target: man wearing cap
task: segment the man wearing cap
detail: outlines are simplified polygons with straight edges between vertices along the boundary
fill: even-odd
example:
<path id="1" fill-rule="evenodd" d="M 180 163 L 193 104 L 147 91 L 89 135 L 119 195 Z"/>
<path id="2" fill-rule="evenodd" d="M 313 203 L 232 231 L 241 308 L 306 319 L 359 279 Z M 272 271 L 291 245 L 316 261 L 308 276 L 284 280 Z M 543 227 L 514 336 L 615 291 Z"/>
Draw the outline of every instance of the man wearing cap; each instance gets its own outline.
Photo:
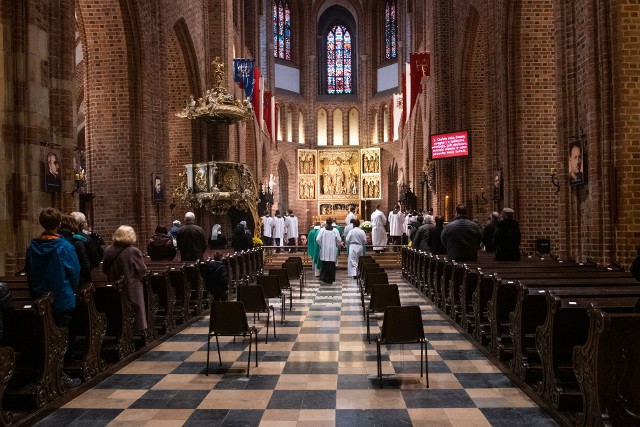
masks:
<path id="1" fill-rule="evenodd" d="M 495 248 L 496 258 L 495 256 L 496 261 L 520 261 L 520 247 L 521 235 L 518 222 L 514 218 L 514 210 L 510 208 L 504 208 L 502 212 L 502 219 L 497 223 L 493 237 L 493 244 Z"/>
<path id="2" fill-rule="evenodd" d="M 180 250 L 181 261 L 195 261 L 202 258 L 207 247 L 207 240 L 205 232 L 202 228 L 195 224 L 195 215 L 192 211 L 185 214 L 184 225 L 177 231 L 177 245 L 179 252 Z"/>
<path id="3" fill-rule="evenodd" d="M 467 218 L 467 207 L 463 204 L 456 205 L 456 218 L 445 226 L 441 234 L 441 242 L 447 249 L 448 258 L 459 262 L 472 261 L 477 261 L 477 251 L 480 245 L 482 238 L 482 233 L 479 225 Z"/>
<path id="4" fill-rule="evenodd" d="M 489 223 L 484 227 L 483 232 L 482 242 L 484 246 L 484 250 L 487 252 L 496 252 L 493 244 L 493 237 L 495 230 L 497 224 L 499 220 L 499 212 L 492 212 L 489 219 Z"/>

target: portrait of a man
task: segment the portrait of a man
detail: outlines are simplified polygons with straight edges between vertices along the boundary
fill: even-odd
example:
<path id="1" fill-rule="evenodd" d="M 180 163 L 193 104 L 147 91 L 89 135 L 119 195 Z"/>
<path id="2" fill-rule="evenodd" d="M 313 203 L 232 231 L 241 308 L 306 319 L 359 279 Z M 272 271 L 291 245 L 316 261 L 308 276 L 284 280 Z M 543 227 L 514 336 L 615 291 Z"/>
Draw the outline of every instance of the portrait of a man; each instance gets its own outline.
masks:
<path id="1" fill-rule="evenodd" d="M 583 149 L 583 145 L 581 140 L 575 140 L 569 143 L 568 160 L 569 181 L 571 185 L 578 185 L 584 183 L 584 167 L 583 160 L 584 156 Z"/>
<path id="2" fill-rule="evenodd" d="M 163 174 L 153 174 L 153 178 L 152 180 L 153 184 L 152 193 L 152 199 L 153 203 L 160 203 L 164 202 L 164 185 Z"/>
<path id="3" fill-rule="evenodd" d="M 504 188 L 503 181 L 503 174 L 501 169 L 495 171 L 494 175 L 493 188 L 493 201 L 501 201 L 504 197 L 504 193 L 503 188 Z"/>
<path id="4" fill-rule="evenodd" d="M 46 163 L 45 168 L 46 169 L 45 176 L 45 191 L 49 193 L 56 193 L 61 192 L 61 173 L 60 156 L 60 152 L 56 150 L 47 150 L 45 159 Z"/>

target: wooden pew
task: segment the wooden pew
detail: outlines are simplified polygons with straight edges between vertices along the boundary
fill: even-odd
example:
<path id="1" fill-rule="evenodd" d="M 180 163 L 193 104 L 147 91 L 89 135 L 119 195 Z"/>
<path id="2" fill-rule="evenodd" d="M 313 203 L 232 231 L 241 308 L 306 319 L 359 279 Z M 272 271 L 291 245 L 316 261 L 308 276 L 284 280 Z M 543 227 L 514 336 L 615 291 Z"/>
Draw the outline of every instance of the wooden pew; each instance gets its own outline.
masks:
<path id="1" fill-rule="evenodd" d="M 638 363 L 640 359 L 640 313 L 620 313 L 590 304 L 588 311 L 590 324 L 588 337 L 586 343 L 573 349 L 573 361 L 575 374 L 583 397 L 583 406 L 578 418 L 578 426 L 601 426 L 605 425 L 620 426 L 640 425 L 640 395 Z"/>
<path id="2" fill-rule="evenodd" d="M 135 351 L 135 345 L 133 339 L 133 327 L 135 316 L 133 305 L 125 288 L 124 280 L 120 279 L 114 283 L 104 282 L 100 282 L 94 283 L 95 287 L 95 297 L 96 307 L 98 311 L 105 314 L 107 326 L 105 336 L 102 347 L 102 354 L 106 357 L 112 360 L 121 360 L 128 355 Z"/>
<path id="3" fill-rule="evenodd" d="M 481 338 L 488 341 L 490 351 L 501 360 L 507 360 L 511 358 L 512 352 L 512 345 L 509 334 L 509 314 L 514 310 L 516 302 L 516 290 L 515 286 L 516 280 L 533 277 L 553 279 L 552 278 L 574 277 L 578 274 L 585 273 L 610 271 L 601 267 L 591 266 L 578 266 L 574 264 L 559 264 L 552 266 L 538 266 L 524 265 L 494 266 L 489 269 L 482 269 L 479 274 L 476 290 L 478 301 L 474 301 L 474 310 L 479 310 L 475 317 L 479 321 L 478 327 L 485 334 Z M 484 323 L 484 310 L 486 310 L 486 319 L 488 326 Z M 484 297 L 484 300 L 480 301 L 480 296 Z M 485 298 L 490 295 L 489 300 Z"/>
<path id="4" fill-rule="evenodd" d="M 154 334 L 166 334 L 175 328 L 176 324 L 173 315 L 176 298 L 174 289 L 171 285 L 166 271 L 159 272 L 157 271 L 148 271 L 145 282 L 149 284 L 148 295 L 152 292 L 157 296 L 157 305 L 155 315 L 151 320 L 148 315 L 148 321 L 153 321 L 147 326 L 154 329 Z"/>
<path id="5" fill-rule="evenodd" d="M 0 402 L 4 402 L 4 397 L 5 391 L 14 372 L 15 366 L 15 354 L 12 348 L 8 346 L 0 347 Z M 0 404 L 0 425 L 5 426 L 11 425 L 13 421 L 13 413 L 6 411 Z"/>
<path id="6" fill-rule="evenodd" d="M 97 311 L 94 296 L 95 290 L 93 284 L 86 284 L 76 290 L 76 307 L 74 311 L 70 327 L 75 337 L 75 355 L 80 358 L 79 364 L 65 365 L 65 370 L 72 371 L 86 381 L 104 370 L 105 364 L 101 356 L 101 348 L 106 329 L 106 316 Z M 17 276 L 0 280 L 8 284 L 15 300 L 31 300 L 26 276 Z"/>
<path id="7" fill-rule="evenodd" d="M 587 308 L 591 303 L 598 307 L 607 307 L 609 312 L 630 311 L 636 303 L 637 297 L 614 297 L 594 296 L 584 297 L 562 296 L 556 295 L 555 291 L 547 291 L 547 301 L 548 305 L 545 323 L 536 329 L 536 345 L 542 364 L 542 379 L 538 387 L 538 392 L 558 410 L 576 411 L 582 407 L 582 398 L 573 367 L 573 347 L 585 345 L 589 332 L 589 318 L 587 312 Z"/>
<path id="8" fill-rule="evenodd" d="M 4 335 L 0 345 L 11 347 L 15 354 L 15 370 L 6 387 L 3 404 L 7 408 L 40 408 L 65 393 L 66 389 L 61 381 L 60 372 L 63 362 L 63 358 L 68 342 L 67 330 L 56 326 L 53 319 L 52 310 L 53 295 L 48 293 L 35 300 L 15 300 L 13 308 L 4 313 Z"/>
<path id="9" fill-rule="evenodd" d="M 540 380 L 542 368 L 535 345 L 535 334 L 536 328 L 544 323 L 547 309 L 546 290 L 551 288 L 557 295 L 570 296 L 588 296 L 598 293 L 606 292 L 608 296 L 640 296 L 640 285 L 628 272 L 626 277 L 620 277 L 616 278 L 595 276 L 587 278 L 551 279 L 532 279 L 519 281 L 516 286 L 517 292 L 516 307 L 510 315 L 510 333 L 512 337 L 514 356 L 509 365 L 510 369 L 527 382 L 531 382 Z M 611 273 L 617 276 L 619 273 Z"/>
<path id="10" fill-rule="evenodd" d="M 174 289 L 175 293 L 175 302 L 173 316 L 176 322 L 184 323 L 191 317 L 190 310 L 191 285 L 186 276 L 184 266 L 179 267 L 167 267 L 167 275 L 171 285 Z"/>
<path id="11" fill-rule="evenodd" d="M 81 349 L 81 364 L 80 373 L 83 381 L 89 380 L 105 369 L 105 362 L 101 355 L 102 345 L 106 333 L 107 325 L 107 318 L 105 314 L 98 312 L 95 302 L 95 286 L 92 284 L 87 284 L 76 291 L 76 306 L 70 327 L 74 330 L 74 334 L 76 338 L 76 349 Z"/>
<path id="12" fill-rule="evenodd" d="M 186 264 L 184 270 L 186 277 L 190 284 L 191 291 L 190 304 L 190 308 L 195 316 L 199 314 L 208 307 L 208 296 L 205 303 L 204 281 L 203 280 L 198 263 Z"/>

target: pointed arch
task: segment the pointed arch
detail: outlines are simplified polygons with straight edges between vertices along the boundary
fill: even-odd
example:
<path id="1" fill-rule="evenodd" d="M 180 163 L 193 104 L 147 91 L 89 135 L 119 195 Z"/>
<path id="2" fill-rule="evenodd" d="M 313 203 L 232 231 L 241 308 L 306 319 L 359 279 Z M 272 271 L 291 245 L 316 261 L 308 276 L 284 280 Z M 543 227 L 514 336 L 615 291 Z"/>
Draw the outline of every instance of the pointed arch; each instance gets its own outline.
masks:
<path id="1" fill-rule="evenodd" d="M 304 116 L 302 111 L 299 111 L 298 116 L 298 143 L 301 144 L 305 144 L 305 131 L 304 120 Z"/>
<path id="2" fill-rule="evenodd" d="M 284 161 L 284 159 L 280 159 L 278 166 L 278 208 L 281 212 L 289 207 L 289 176 L 288 169 Z"/>
<path id="3" fill-rule="evenodd" d="M 327 146 L 327 114 L 326 109 L 322 108 L 317 111 L 317 146 Z"/>
<path id="4" fill-rule="evenodd" d="M 333 145 L 340 146 L 344 144 L 343 137 L 343 114 L 341 108 L 336 108 L 333 112 L 333 133 L 332 131 L 333 139 Z"/>
<path id="5" fill-rule="evenodd" d="M 350 109 L 349 114 L 349 145 L 359 145 L 359 113 L 358 109 L 354 107 Z"/>

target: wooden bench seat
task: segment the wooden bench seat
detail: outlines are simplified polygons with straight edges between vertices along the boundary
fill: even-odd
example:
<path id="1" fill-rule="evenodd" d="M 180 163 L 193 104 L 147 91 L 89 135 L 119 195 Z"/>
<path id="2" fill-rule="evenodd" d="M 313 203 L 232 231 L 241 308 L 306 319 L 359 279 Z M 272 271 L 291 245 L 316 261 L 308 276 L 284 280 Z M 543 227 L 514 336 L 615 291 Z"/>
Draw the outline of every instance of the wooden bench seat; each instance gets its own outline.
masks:
<path id="1" fill-rule="evenodd" d="M 14 372 L 15 366 L 15 354 L 13 349 L 9 346 L 0 347 L 0 402 L 4 402 L 4 397 L 5 391 Z M 4 410 L 3 406 L 0 406 L 0 425 L 5 426 L 12 424 L 13 420 L 13 413 Z"/>
<path id="2" fill-rule="evenodd" d="M 550 280 L 538 279 L 523 280 L 517 284 L 517 300 L 515 309 L 510 315 L 510 329 L 514 351 L 514 356 L 509 365 L 510 369 L 527 382 L 540 381 L 542 373 L 542 368 L 535 344 L 535 334 L 536 328 L 544 323 L 547 309 L 546 290 L 551 288 L 556 295 L 579 297 L 605 293 L 609 296 L 640 296 L 640 284 L 631 277 L 625 278 L 601 278 L 596 277 L 589 279 L 554 279 Z"/>
<path id="3" fill-rule="evenodd" d="M 577 411 L 582 407 L 582 397 L 573 367 L 573 350 L 575 346 L 581 346 L 586 343 L 589 332 L 589 318 L 586 310 L 590 304 L 600 307 L 606 307 L 609 312 L 630 312 L 638 299 L 634 297 L 601 297 L 593 296 L 585 297 L 563 296 L 557 295 L 552 291 L 547 291 L 547 316 L 544 324 L 536 328 L 536 345 L 542 364 L 542 379 L 538 387 L 538 392 L 558 410 Z"/>
<path id="4" fill-rule="evenodd" d="M 70 326 L 72 336 L 75 336 L 74 355 L 78 362 L 71 364 L 65 364 L 65 370 L 72 372 L 86 381 L 104 369 L 105 364 L 100 354 L 102 343 L 106 329 L 106 316 L 98 312 L 96 308 L 94 294 L 95 290 L 93 284 L 86 284 L 76 290 L 76 305 Z M 31 300 L 26 276 L 16 276 L 16 277 L 1 279 L 9 285 L 13 297 L 17 300 Z"/>
<path id="5" fill-rule="evenodd" d="M 11 409 L 31 409 L 40 408 L 65 393 L 66 389 L 61 381 L 60 370 L 68 341 L 67 330 L 56 326 L 53 319 L 52 308 L 53 296 L 50 292 L 35 300 L 15 300 L 13 308 L 4 313 L 4 335 L 0 345 L 11 347 L 15 354 L 15 371 L 8 383 L 3 400 L 4 407 Z"/>
<path id="6" fill-rule="evenodd" d="M 121 360 L 128 355 L 135 351 L 135 345 L 133 339 L 133 326 L 135 318 L 134 307 L 125 288 L 124 280 L 120 279 L 114 283 L 106 282 L 94 282 L 96 307 L 98 311 L 105 314 L 107 327 L 102 347 L 102 355 L 110 360 Z"/>
<path id="7" fill-rule="evenodd" d="M 582 409 L 579 415 L 577 425 L 582 426 L 597 426 L 602 425 L 623 426 L 640 425 L 640 396 L 638 359 L 640 361 L 640 313 L 623 313 L 611 311 L 607 308 L 590 305 L 587 310 L 590 324 L 586 344 L 573 348 L 573 362 L 575 374 L 583 397 Z"/>
<path id="8" fill-rule="evenodd" d="M 582 266 L 566 264 L 553 265 L 555 266 L 534 267 L 530 266 L 518 267 L 511 266 L 480 271 L 479 285 L 485 289 L 476 287 L 476 293 L 480 288 L 480 293 L 485 295 L 490 292 L 490 298 L 486 303 L 486 319 L 488 323 L 488 329 L 481 325 L 488 337 L 489 349 L 495 356 L 504 361 L 511 359 L 513 349 L 509 332 L 509 314 L 515 309 L 516 301 L 516 289 L 515 285 L 517 280 L 533 277 L 549 279 L 575 277 L 581 274 L 602 274 L 613 272 L 605 268 L 589 265 Z M 478 305 L 478 310 L 484 310 L 485 306 Z"/>

